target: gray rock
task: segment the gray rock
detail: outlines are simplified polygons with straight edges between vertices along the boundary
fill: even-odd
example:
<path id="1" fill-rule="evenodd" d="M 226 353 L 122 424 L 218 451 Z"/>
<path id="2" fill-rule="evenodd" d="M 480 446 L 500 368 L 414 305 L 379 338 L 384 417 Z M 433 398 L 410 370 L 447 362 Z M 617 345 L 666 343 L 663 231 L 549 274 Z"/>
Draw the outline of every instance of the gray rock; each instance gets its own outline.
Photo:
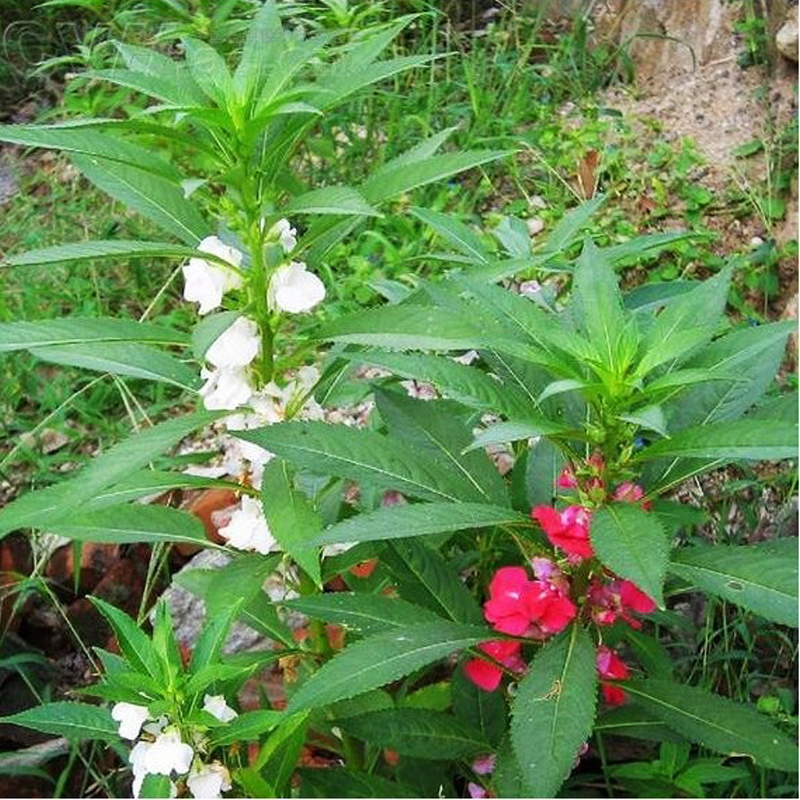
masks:
<path id="1" fill-rule="evenodd" d="M 4 166 L 0 165 L 0 206 L 8 200 L 15 196 L 18 190 L 17 183 L 11 170 Z"/>
<path id="2" fill-rule="evenodd" d="M 778 50 L 783 56 L 797 63 L 798 61 L 798 7 L 794 6 L 787 11 L 787 17 L 784 23 L 776 34 L 775 43 Z"/>

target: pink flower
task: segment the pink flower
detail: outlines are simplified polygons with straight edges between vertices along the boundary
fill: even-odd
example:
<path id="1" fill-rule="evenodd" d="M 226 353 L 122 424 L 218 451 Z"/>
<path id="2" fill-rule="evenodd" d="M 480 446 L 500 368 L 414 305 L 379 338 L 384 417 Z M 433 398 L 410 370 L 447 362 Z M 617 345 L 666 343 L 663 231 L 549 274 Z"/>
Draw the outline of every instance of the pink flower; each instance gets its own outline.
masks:
<path id="1" fill-rule="evenodd" d="M 496 572 L 489 586 L 490 599 L 484 604 L 484 616 L 498 631 L 517 636 L 530 636 L 542 638 L 564 629 L 576 615 L 575 605 L 555 583 L 529 580 L 523 567 L 503 567 Z"/>
<path id="2" fill-rule="evenodd" d="M 472 658 L 464 666 L 465 673 L 470 680 L 480 688 L 486 691 L 496 691 L 503 677 L 503 670 L 498 666 L 480 658 Z M 503 641 L 498 640 L 479 644 L 478 649 L 484 652 L 503 665 L 515 672 L 521 672 L 525 670 L 525 665 L 520 655 L 521 644 L 519 642 Z"/>
<path id="3" fill-rule="evenodd" d="M 495 754 L 491 753 L 486 755 L 480 756 L 475 758 L 471 765 L 474 772 L 479 775 L 483 775 L 490 774 L 494 771 L 495 767 L 496 758 Z"/>
<path id="4" fill-rule="evenodd" d="M 470 799 L 471 797 L 474 800 L 478 798 L 486 798 L 489 796 L 486 790 L 481 786 L 473 782 L 469 782 L 467 787 Z"/>
<path id="5" fill-rule="evenodd" d="M 551 543 L 568 554 L 581 559 L 593 557 L 594 553 L 589 538 L 589 531 L 591 515 L 588 509 L 577 505 L 570 505 L 561 513 L 549 506 L 537 506 L 532 510 L 531 515 L 541 526 Z"/>
<path id="6" fill-rule="evenodd" d="M 623 680 L 630 677 L 629 668 L 613 650 L 605 646 L 600 646 L 597 651 L 596 660 L 596 669 L 601 679 L 616 680 Z M 601 681 L 601 691 L 606 702 L 610 705 L 620 705 L 626 701 L 626 694 L 620 687 L 607 685 Z"/>
<path id="7" fill-rule="evenodd" d="M 616 489 L 613 495 L 613 499 L 619 502 L 633 503 L 638 504 L 644 496 L 644 490 L 639 485 L 626 481 L 619 485 Z M 649 501 L 641 503 L 643 509 L 649 511 L 652 509 L 652 503 Z"/>
<path id="8" fill-rule="evenodd" d="M 557 478 L 557 486 L 566 489 L 573 489 L 578 487 L 578 482 L 571 467 L 564 467 Z"/>

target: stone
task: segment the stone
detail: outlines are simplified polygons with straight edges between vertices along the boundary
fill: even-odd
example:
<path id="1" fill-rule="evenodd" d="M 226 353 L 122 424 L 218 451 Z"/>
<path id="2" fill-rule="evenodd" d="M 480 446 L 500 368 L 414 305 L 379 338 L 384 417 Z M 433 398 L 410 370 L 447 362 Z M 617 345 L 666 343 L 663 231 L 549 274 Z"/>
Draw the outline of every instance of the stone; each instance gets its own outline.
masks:
<path id="1" fill-rule="evenodd" d="M 530 236 L 534 237 L 544 229 L 545 225 L 544 221 L 538 217 L 532 217 L 526 220 L 527 228 Z"/>
<path id="2" fill-rule="evenodd" d="M 787 11 L 787 16 L 784 23 L 778 31 L 775 38 L 775 44 L 778 50 L 784 57 L 798 63 L 798 7 L 794 6 Z"/>

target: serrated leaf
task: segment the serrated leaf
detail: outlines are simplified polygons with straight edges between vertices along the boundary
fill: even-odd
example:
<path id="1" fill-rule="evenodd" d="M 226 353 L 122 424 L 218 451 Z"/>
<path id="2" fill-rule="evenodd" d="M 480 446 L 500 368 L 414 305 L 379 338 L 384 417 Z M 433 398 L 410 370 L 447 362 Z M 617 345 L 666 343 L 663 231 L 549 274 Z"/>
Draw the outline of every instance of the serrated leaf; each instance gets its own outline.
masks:
<path id="1" fill-rule="evenodd" d="M 480 503 L 426 503 L 402 505 L 385 508 L 369 513 L 357 515 L 329 527 L 313 542 L 318 545 L 346 542 L 355 542 L 413 537 L 483 527 L 513 525 L 525 525 L 529 523 L 529 517 L 504 507 Z"/>
<path id="2" fill-rule="evenodd" d="M 395 573 L 400 583 L 400 594 L 415 598 L 420 591 L 426 599 L 425 605 L 456 621 L 479 624 L 483 618 L 482 612 L 476 601 L 458 575 L 448 564 L 440 553 L 415 539 L 400 539 L 393 542 L 390 549 L 384 553 L 383 559 Z M 394 553 L 402 562 L 398 565 L 392 564 L 390 553 Z"/>
<path id="3" fill-rule="evenodd" d="M 189 71 L 193 79 L 206 95 L 220 107 L 225 108 L 229 103 L 233 103 L 235 95 L 233 84 L 233 78 L 224 60 L 213 47 L 200 40 L 188 37 L 183 40 L 183 46 Z"/>
<path id="4" fill-rule="evenodd" d="M 193 650 L 190 666 L 191 673 L 195 674 L 204 668 L 215 663 L 219 656 L 232 624 L 241 611 L 242 602 L 234 602 L 213 616 L 208 615 Z"/>
<path id="5" fill-rule="evenodd" d="M 167 775 L 155 774 L 150 773 L 145 775 L 139 794 L 139 798 L 170 798 L 172 795 L 172 783 L 170 779 Z"/>
<path id="6" fill-rule="evenodd" d="M 299 598 L 283 602 L 286 607 L 317 619 L 358 629 L 366 634 L 371 634 L 391 628 L 400 628 L 426 621 L 437 621 L 439 617 L 427 609 L 397 598 L 359 593 L 333 592 Z"/>
<path id="7" fill-rule="evenodd" d="M 127 614 L 109 603 L 95 597 L 90 597 L 91 601 L 107 620 L 113 630 L 118 642 L 120 650 L 132 668 L 157 680 L 162 677 L 160 661 L 151 640 L 136 624 Z"/>
<path id="8" fill-rule="evenodd" d="M 321 587 L 321 575 L 318 549 L 311 542 L 317 538 L 323 527 L 323 521 L 305 496 L 295 488 L 286 463 L 279 459 L 272 459 L 265 467 L 262 478 L 261 499 L 266 519 L 272 534 L 285 552 L 289 554 L 317 585 Z"/>
<path id="9" fill-rule="evenodd" d="M 210 734 L 212 746 L 222 746 L 232 744 L 241 741 L 249 741 L 260 738 L 262 734 L 276 727 L 285 717 L 281 712 L 265 709 L 246 712 L 241 714 L 223 727 L 214 729 Z"/>
<path id="10" fill-rule="evenodd" d="M 461 498 L 463 491 L 462 480 L 444 468 L 441 462 L 416 449 L 372 431 L 328 424 L 321 422 L 290 422 L 276 424 L 256 430 L 237 432 L 237 437 L 253 442 L 301 467 L 315 471 L 366 482 L 375 486 L 394 490 L 425 499 L 455 501 Z"/>
<path id="11" fill-rule="evenodd" d="M 542 252 L 554 253 L 562 251 L 578 238 L 582 230 L 590 224 L 591 217 L 602 204 L 606 198 L 602 195 L 598 195 L 591 199 L 581 204 L 564 215 L 549 234 L 542 248 Z"/>
<path id="12" fill-rule="evenodd" d="M 77 261 L 85 261 L 166 257 L 171 258 L 189 258 L 201 255 L 201 253 L 193 248 L 165 242 L 110 240 L 95 240 L 60 245 L 32 250 L 5 257 L 0 264 L 0 268 L 35 266 L 49 266 Z M 214 261 L 216 257 L 207 253 L 202 253 L 203 258 Z"/>
<path id="13" fill-rule="evenodd" d="M 112 507 L 85 514 L 75 514 L 68 519 L 58 520 L 47 525 L 48 531 L 74 540 L 122 544 L 149 542 L 185 543 L 204 546 L 209 544 L 203 524 L 197 517 L 185 512 L 159 505 L 126 505 Z"/>
<path id="14" fill-rule="evenodd" d="M 753 708 L 685 684 L 653 679 L 625 681 L 624 690 L 635 700 L 636 704 L 655 714 L 671 728 L 692 741 L 727 755 L 747 755 L 761 766 L 794 772 L 798 769 L 796 746 L 793 742 Z"/>
<path id="15" fill-rule="evenodd" d="M 384 685 L 449 655 L 453 652 L 492 638 L 492 632 L 485 628 L 441 621 L 411 625 L 400 631 L 391 630 L 355 643 L 329 661 L 302 686 L 290 700 L 289 713 L 326 705 Z"/>
<path id="16" fill-rule="evenodd" d="M 783 538 L 751 545 L 733 546 L 693 547 L 677 551 L 668 566 L 669 571 L 697 587 L 743 607 L 779 624 L 798 627 L 798 543 L 796 538 Z"/>
<path id="17" fill-rule="evenodd" d="M 615 503 L 601 508 L 592 515 L 590 536 L 593 548 L 603 564 L 624 578 L 631 580 L 643 591 L 655 599 L 659 606 L 663 607 L 663 584 L 666 571 L 669 547 L 664 531 L 657 517 L 633 504 Z"/>
<path id="18" fill-rule="evenodd" d="M 506 730 L 507 724 L 506 704 L 501 692 L 488 692 L 481 689 L 466 676 L 463 669 L 458 669 L 453 677 L 452 684 L 452 709 L 457 718 L 465 720 L 470 726 L 480 731 L 483 737 L 496 747 Z"/>
<path id="19" fill-rule="evenodd" d="M 499 444 L 506 444 L 514 441 L 525 440 L 547 435 L 551 436 L 568 432 L 570 428 L 542 417 L 537 418 L 532 416 L 529 420 L 513 420 L 492 424 L 474 436 L 472 443 L 467 447 L 468 451 Z"/>
<path id="20" fill-rule="evenodd" d="M 13 724 L 56 736 L 62 736 L 74 742 L 98 739 L 113 742 L 118 740 L 118 724 L 114 722 L 108 709 L 73 702 L 54 702 L 43 704 L 19 713 L 0 718 L 2 724 Z"/>
<path id="21" fill-rule="evenodd" d="M 165 450 L 175 444 L 194 430 L 219 418 L 220 412 L 199 412 L 166 421 L 130 436 L 104 453 L 94 458 L 91 463 L 73 478 L 51 487 L 25 494 L 0 509 L 0 537 L 12 530 L 28 527 L 44 528 L 63 519 L 69 520 L 82 504 L 148 464 Z"/>
<path id="22" fill-rule="evenodd" d="M 519 684 L 512 708 L 511 736 L 513 748 L 523 781 L 534 797 L 553 797 L 570 772 L 581 744 L 589 737 L 594 719 L 597 683 L 594 646 L 587 632 L 579 624 L 550 640 L 534 657 L 527 675 Z"/>
<path id="23" fill-rule="evenodd" d="M 177 184 L 126 164 L 121 164 L 94 157 L 74 154 L 72 158 L 73 163 L 90 181 L 103 191 L 141 214 L 189 245 L 195 245 L 209 233 L 209 227 L 195 206 L 185 198 L 182 188 Z"/>
<path id="24" fill-rule="evenodd" d="M 770 420 L 743 420 L 731 422 L 723 422 L 695 427 L 680 431 L 668 439 L 663 439 L 642 449 L 635 454 L 634 460 L 643 461 L 668 456 L 672 457 L 729 460 L 776 460 L 797 458 L 798 426 Z"/>
<path id="25" fill-rule="evenodd" d="M 117 342 L 146 342 L 156 344 L 176 344 L 185 345 L 188 341 L 186 334 L 163 326 L 120 319 L 108 318 L 94 318 L 66 317 L 59 319 L 38 321 L 34 322 L 22 321 L 0 324 L 0 352 L 11 352 L 16 350 L 96 342 L 110 343 Z"/>
<path id="26" fill-rule="evenodd" d="M 360 716 L 350 717 L 340 723 L 342 728 L 352 735 L 374 746 L 393 749 L 401 755 L 434 760 L 462 759 L 489 750 L 489 745 L 480 733 L 452 715 L 421 708 L 399 708 L 378 711 Z"/>
<path id="27" fill-rule="evenodd" d="M 473 230 L 453 216 L 429 209 L 417 207 L 411 207 L 411 213 L 423 222 L 431 227 L 448 242 L 477 263 L 488 263 L 491 259 L 491 255 L 478 236 Z"/>
<path id="28" fill-rule="evenodd" d="M 170 384 L 186 390 L 196 390 L 201 382 L 196 369 L 190 367 L 168 354 L 147 345 L 125 342 L 97 342 L 44 347 L 30 348 L 32 355 L 46 362 L 76 367 L 101 372 Z"/>
<path id="29" fill-rule="evenodd" d="M 366 199 L 358 190 L 347 186 L 334 186 L 316 189 L 292 198 L 282 211 L 288 214 L 325 214 L 371 216 L 377 217 L 382 216 Z"/>

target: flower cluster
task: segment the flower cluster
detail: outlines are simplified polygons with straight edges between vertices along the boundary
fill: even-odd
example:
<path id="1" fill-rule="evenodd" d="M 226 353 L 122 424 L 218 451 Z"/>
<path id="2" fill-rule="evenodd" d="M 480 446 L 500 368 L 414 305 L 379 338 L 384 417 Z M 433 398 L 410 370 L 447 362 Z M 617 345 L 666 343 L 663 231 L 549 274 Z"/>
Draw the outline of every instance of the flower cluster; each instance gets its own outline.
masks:
<path id="1" fill-rule="evenodd" d="M 642 626 L 638 619 L 631 616 L 631 611 L 640 614 L 650 614 L 657 608 L 654 600 L 638 588 L 633 582 L 616 578 L 607 581 L 596 577 L 591 581 L 587 593 L 587 604 L 591 618 L 597 625 L 609 625 L 621 620 L 638 629 Z"/>
<path id="2" fill-rule="evenodd" d="M 535 579 L 531 580 L 524 568 L 511 566 L 498 569 L 489 585 L 489 598 L 484 605 L 484 616 L 498 632 L 542 640 L 564 629 L 576 616 L 577 608 L 565 591 L 568 587 L 562 574 L 553 563 L 546 559 L 536 559 Z M 500 664 L 513 672 L 522 672 L 525 667 L 520 655 L 521 642 L 492 641 L 480 645 L 480 649 Z M 482 689 L 493 692 L 499 685 L 504 671 L 500 666 L 479 658 L 470 660 L 465 667 L 467 676 Z"/>
<path id="3" fill-rule="evenodd" d="M 196 727 L 184 732 L 164 715 L 154 720 L 147 707 L 127 702 L 119 702 L 112 707 L 111 716 L 119 725 L 119 735 L 123 738 L 136 742 L 129 755 L 133 776 L 133 795 L 138 799 L 147 774 L 164 775 L 170 778 L 171 797 L 177 796 L 177 785 L 173 779 L 183 779 L 193 798 L 220 798 L 223 792 L 231 788 L 230 776 L 226 768 L 218 761 L 204 762 L 201 756 L 205 746 L 203 737 Z M 237 717 L 237 712 L 228 706 L 223 696 L 205 695 L 203 710 L 224 724 Z"/>

